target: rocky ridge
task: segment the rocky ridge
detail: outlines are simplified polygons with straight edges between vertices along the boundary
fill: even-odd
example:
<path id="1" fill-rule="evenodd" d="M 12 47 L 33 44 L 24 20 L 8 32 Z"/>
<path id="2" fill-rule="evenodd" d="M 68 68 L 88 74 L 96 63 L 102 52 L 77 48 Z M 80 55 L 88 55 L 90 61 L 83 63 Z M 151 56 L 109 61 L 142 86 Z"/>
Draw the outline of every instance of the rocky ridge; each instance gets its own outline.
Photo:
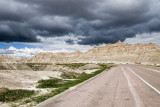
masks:
<path id="1" fill-rule="evenodd" d="M 112 44 L 106 44 L 105 46 L 101 46 L 95 47 L 85 52 L 76 51 L 72 53 L 62 53 L 64 52 L 58 53 L 48 53 L 50 52 L 43 53 L 39 53 L 36 55 L 26 60 L 22 60 L 25 62 L 36 63 L 83 63 L 92 63 L 90 62 L 99 63 L 101 62 L 106 63 L 135 63 L 154 64 L 160 64 L 160 47 L 153 43 L 143 44 L 137 44 L 133 45 L 121 42 L 121 41 L 116 42 L 118 43 Z"/>
<path id="2" fill-rule="evenodd" d="M 15 64 L 18 60 L 18 59 L 8 56 L 0 55 L 0 63 L 6 63 L 4 62 L 11 63 L 15 62 Z"/>

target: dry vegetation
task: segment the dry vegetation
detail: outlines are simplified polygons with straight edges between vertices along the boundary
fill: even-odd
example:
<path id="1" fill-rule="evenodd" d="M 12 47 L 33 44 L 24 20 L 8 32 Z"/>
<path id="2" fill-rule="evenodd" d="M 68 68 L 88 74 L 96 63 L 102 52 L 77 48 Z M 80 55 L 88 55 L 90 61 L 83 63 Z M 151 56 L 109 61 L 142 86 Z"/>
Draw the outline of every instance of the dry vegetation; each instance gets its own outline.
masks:
<path id="1" fill-rule="evenodd" d="M 44 70 L 47 66 L 48 65 L 52 65 L 49 63 L 26 63 L 27 65 L 35 71 L 37 71 Z"/>

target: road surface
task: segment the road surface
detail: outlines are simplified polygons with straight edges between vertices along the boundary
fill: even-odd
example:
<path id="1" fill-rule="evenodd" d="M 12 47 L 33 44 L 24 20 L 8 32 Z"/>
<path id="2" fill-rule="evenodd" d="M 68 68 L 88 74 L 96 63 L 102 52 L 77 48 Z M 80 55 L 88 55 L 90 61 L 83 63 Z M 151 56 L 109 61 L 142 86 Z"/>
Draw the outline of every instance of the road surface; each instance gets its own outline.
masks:
<path id="1" fill-rule="evenodd" d="M 160 69 L 158 68 L 151 67 L 139 65 L 118 65 L 118 66 L 104 72 L 94 79 L 84 84 L 72 91 L 56 99 L 45 105 L 45 107 L 160 107 Z"/>

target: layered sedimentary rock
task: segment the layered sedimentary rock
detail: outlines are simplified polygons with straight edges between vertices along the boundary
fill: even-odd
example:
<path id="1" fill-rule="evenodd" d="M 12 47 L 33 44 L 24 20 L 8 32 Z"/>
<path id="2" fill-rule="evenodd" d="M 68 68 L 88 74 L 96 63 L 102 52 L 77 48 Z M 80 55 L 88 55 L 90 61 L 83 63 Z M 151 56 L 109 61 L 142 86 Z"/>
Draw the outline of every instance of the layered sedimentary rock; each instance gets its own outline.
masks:
<path id="1" fill-rule="evenodd" d="M 11 63 L 19 61 L 18 60 L 18 59 L 8 56 L 0 55 L 0 63 L 4 63 L 5 62 L 10 63 L 11 61 Z"/>
<path id="2" fill-rule="evenodd" d="M 76 51 L 72 53 L 40 53 L 26 60 L 22 60 L 25 62 L 40 63 L 64 63 L 83 62 L 88 63 L 92 62 L 99 63 L 135 63 L 154 64 L 160 64 L 160 47 L 155 44 L 151 43 L 147 44 L 137 44 L 133 45 L 124 43 L 120 41 L 116 42 L 118 43 L 112 44 L 107 44 L 104 46 L 95 47 L 85 52 Z"/>

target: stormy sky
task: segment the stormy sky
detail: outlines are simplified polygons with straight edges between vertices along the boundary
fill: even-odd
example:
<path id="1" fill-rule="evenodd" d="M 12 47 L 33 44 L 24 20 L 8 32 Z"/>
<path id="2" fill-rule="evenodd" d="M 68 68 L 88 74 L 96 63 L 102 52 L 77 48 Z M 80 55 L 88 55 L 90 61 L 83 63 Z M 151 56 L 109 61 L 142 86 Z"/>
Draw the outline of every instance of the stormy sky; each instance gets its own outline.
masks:
<path id="1" fill-rule="evenodd" d="M 54 44 L 59 43 L 65 44 L 57 48 L 61 49 L 67 45 L 75 47 L 78 46 L 89 47 L 85 49 L 87 49 L 91 46 L 104 44 L 107 43 L 114 43 L 119 40 L 128 42 L 133 43 L 138 41 L 143 43 L 144 41 L 157 43 L 159 46 L 160 40 L 160 0 L 0 0 L 0 43 L 18 43 L 29 44 L 40 47 L 40 45 L 45 45 L 50 43 Z"/>

